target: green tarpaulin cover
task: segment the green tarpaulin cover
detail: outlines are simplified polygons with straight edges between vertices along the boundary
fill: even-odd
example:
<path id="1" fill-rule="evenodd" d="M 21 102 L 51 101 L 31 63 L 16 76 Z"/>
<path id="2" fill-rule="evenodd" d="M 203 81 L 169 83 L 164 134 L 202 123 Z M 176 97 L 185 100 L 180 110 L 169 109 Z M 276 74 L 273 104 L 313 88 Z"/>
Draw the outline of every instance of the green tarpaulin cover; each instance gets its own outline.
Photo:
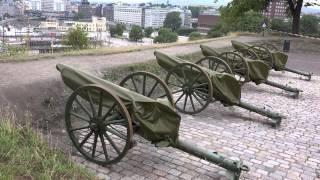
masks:
<path id="1" fill-rule="evenodd" d="M 273 58 L 273 67 L 276 71 L 280 71 L 284 69 L 286 65 L 288 59 L 288 55 L 285 54 L 281 52 L 277 51 L 271 51 L 270 49 L 271 54 Z M 252 47 L 253 45 L 248 44 L 237 41 L 232 40 L 232 45 L 235 49 L 248 48 Z M 254 48 L 251 50 L 258 51 L 258 49 L 254 49 Z M 270 58 L 269 56 L 268 58 Z"/>
<path id="2" fill-rule="evenodd" d="M 244 58 L 247 63 L 249 72 L 250 80 L 256 83 L 257 84 L 259 84 L 267 80 L 269 73 L 270 67 L 262 61 L 258 60 L 253 60 L 246 58 Z M 200 45 L 202 52 L 205 56 L 214 56 L 219 57 L 219 55 L 223 52 L 221 52 L 210 47 L 205 45 Z"/>
<path id="3" fill-rule="evenodd" d="M 84 85 L 94 84 L 99 85 L 106 89 L 107 89 L 117 96 L 123 101 L 127 108 L 133 120 L 137 122 L 140 126 L 137 133 L 141 135 L 144 138 L 154 143 L 163 144 L 167 146 L 171 145 L 175 145 L 178 136 L 180 121 L 180 115 L 176 113 L 173 108 L 159 101 L 154 100 L 124 88 L 110 82 L 73 68 L 62 64 L 58 64 L 57 68 L 61 73 L 62 78 L 64 83 L 70 88 L 74 90 Z M 104 99 L 105 104 L 104 105 L 108 107 L 108 99 Z M 97 97 L 95 98 L 93 95 L 93 99 L 99 99 Z"/>
<path id="4" fill-rule="evenodd" d="M 199 67 L 201 68 L 208 74 L 212 82 L 213 88 L 213 97 L 221 102 L 226 105 L 230 105 L 239 104 L 241 96 L 241 87 L 239 83 L 235 78 L 234 76 L 226 73 L 219 73 L 203 67 Z M 182 63 L 188 62 L 184 60 L 177 57 L 167 55 L 163 53 L 155 51 L 157 52 L 153 53 L 155 54 L 158 64 L 167 71 L 170 71 L 178 65 Z M 187 73 L 187 78 L 194 78 L 197 72 L 192 72 L 190 69 Z"/>

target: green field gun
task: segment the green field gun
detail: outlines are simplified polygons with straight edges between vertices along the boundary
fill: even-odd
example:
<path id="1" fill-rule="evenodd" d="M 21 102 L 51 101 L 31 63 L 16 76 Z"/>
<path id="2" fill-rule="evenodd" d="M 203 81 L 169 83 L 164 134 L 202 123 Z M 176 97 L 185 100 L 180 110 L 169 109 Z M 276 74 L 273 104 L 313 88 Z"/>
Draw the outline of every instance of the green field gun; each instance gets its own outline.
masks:
<path id="1" fill-rule="evenodd" d="M 231 42 L 233 47 L 234 48 L 238 51 L 248 56 L 253 59 L 257 59 L 262 60 L 267 64 L 273 69 L 276 71 L 286 71 L 290 72 L 307 77 L 306 81 L 310 81 L 312 76 L 312 73 L 308 73 L 286 67 L 286 64 L 288 60 L 288 56 L 284 53 L 280 52 L 278 48 L 273 45 L 268 43 L 264 43 L 260 45 L 253 45 L 237 41 L 232 40 Z M 250 50 L 254 52 L 247 52 L 247 50 Z"/>
<path id="2" fill-rule="evenodd" d="M 268 80 L 269 70 L 270 72 L 270 66 L 263 61 L 256 59 L 252 59 L 247 55 L 244 57 L 243 53 L 233 52 L 221 52 L 210 47 L 204 45 L 200 45 L 201 51 L 205 57 L 195 63 L 216 71 L 221 72 L 231 73 L 235 75 L 240 83 L 243 84 L 251 81 L 257 84 L 257 85 L 262 83 L 274 87 L 279 88 L 286 91 L 291 93 L 293 98 L 297 98 L 302 91 L 298 89 L 287 86 L 274 82 Z M 247 53 L 253 52 L 250 50 L 246 50 Z"/>
<path id="3" fill-rule="evenodd" d="M 65 110 L 65 120 L 67 133 L 76 149 L 87 159 L 92 162 L 102 165 L 109 165 L 119 162 L 135 144 L 132 138 L 133 134 L 137 134 L 159 147 L 172 147 L 200 158 L 226 169 L 232 175 L 231 179 L 238 180 L 242 171 L 247 171 L 250 169 L 240 161 L 231 160 L 215 152 L 199 148 L 195 144 L 179 139 L 179 129 L 181 117 L 175 110 L 171 93 L 166 84 L 154 75 L 149 73 L 139 72 L 127 78 L 139 76 L 143 81 L 146 86 L 136 85 L 142 91 L 138 93 L 125 88 L 127 80 L 122 81 L 121 86 L 102 79 L 59 63 L 56 68 L 60 71 L 63 82 L 73 91 L 68 99 Z M 162 94 L 163 98 L 158 98 L 158 94 Z M 148 84 L 153 86 L 147 86 Z"/>
<path id="4" fill-rule="evenodd" d="M 172 91 L 172 94 L 176 97 L 174 101 L 175 106 L 180 112 L 188 114 L 197 114 L 204 110 L 209 104 L 217 101 L 221 103 L 225 106 L 238 106 L 270 118 L 271 125 L 275 127 L 281 123 L 282 116 L 264 108 L 258 108 L 245 102 L 241 101 L 241 86 L 233 74 L 218 72 L 196 64 L 190 63 L 182 59 L 159 52 L 154 52 L 158 63 L 163 69 L 167 71 L 167 75 L 165 79 L 165 82 Z"/>

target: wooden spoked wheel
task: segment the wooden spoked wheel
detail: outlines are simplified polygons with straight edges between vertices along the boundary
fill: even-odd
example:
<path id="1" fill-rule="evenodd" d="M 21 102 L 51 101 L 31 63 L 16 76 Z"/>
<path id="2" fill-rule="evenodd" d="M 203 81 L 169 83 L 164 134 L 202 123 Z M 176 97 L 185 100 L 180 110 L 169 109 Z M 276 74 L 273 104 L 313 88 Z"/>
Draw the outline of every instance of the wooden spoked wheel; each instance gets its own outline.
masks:
<path id="1" fill-rule="evenodd" d="M 211 56 L 207 56 L 209 57 L 204 57 L 195 63 L 201 66 L 209 69 L 220 73 L 224 73 L 233 74 L 232 70 L 228 64 L 224 61 L 221 59 L 217 57 Z"/>
<path id="2" fill-rule="evenodd" d="M 204 110 L 209 104 L 209 103 L 213 101 L 212 95 L 213 91 L 212 83 L 207 73 L 203 71 L 200 67 L 194 64 L 188 63 L 182 63 L 172 68 L 168 73 L 165 81 L 171 90 L 174 98 L 174 103 L 177 110 L 183 113 L 188 114 L 195 114 L 200 112 Z"/>
<path id="3" fill-rule="evenodd" d="M 112 164 L 121 160 L 130 148 L 133 130 L 132 129 L 132 124 L 130 116 L 125 106 L 121 100 L 109 90 L 97 85 L 85 85 L 75 90 L 71 95 L 68 100 L 65 111 L 65 115 L 66 127 L 68 134 L 77 150 L 87 159 L 95 163 L 102 165 Z"/>
<path id="4" fill-rule="evenodd" d="M 242 84 L 246 82 L 250 81 L 248 64 L 247 63 L 243 57 L 239 54 L 234 52 L 224 52 L 219 55 L 219 57 L 222 59 L 229 65 L 235 75 L 236 79 Z"/>
<path id="5" fill-rule="evenodd" d="M 253 60 L 259 60 L 259 57 L 254 51 L 247 48 L 240 48 L 242 49 L 238 49 L 236 52 L 240 53 L 242 57 L 243 57 Z"/>
<path id="6" fill-rule="evenodd" d="M 131 74 L 127 76 L 121 81 L 119 85 L 125 88 L 135 92 L 151 98 L 156 100 L 160 98 L 165 99 L 174 107 L 173 97 L 169 88 L 162 80 L 152 73 L 146 72 L 140 71 L 142 72 L 136 72 Z"/>
<path id="7" fill-rule="evenodd" d="M 264 47 L 265 47 L 271 51 L 279 51 L 279 50 L 275 45 L 268 43 L 264 43 L 260 45 Z"/>
<path id="8" fill-rule="evenodd" d="M 271 53 L 266 47 L 260 46 L 253 46 L 247 49 L 254 51 L 257 55 L 258 55 L 259 59 L 264 61 L 265 63 L 271 67 L 273 67 L 273 57 Z"/>

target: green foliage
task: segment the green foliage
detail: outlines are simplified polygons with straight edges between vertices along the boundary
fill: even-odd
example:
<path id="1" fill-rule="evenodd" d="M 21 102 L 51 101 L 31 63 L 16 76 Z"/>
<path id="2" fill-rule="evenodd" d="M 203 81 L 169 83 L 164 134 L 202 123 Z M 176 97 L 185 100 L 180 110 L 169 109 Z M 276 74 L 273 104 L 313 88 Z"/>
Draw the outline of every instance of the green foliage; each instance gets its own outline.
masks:
<path id="1" fill-rule="evenodd" d="M 145 28 L 144 32 L 145 36 L 146 37 L 150 38 L 152 33 L 154 32 L 152 31 L 154 31 L 152 27 L 147 27 L 149 28 Z"/>
<path id="2" fill-rule="evenodd" d="M 210 38 L 215 38 L 220 37 L 224 35 L 221 31 L 217 30 L 211 29 L 208 33 L 207 37 Z"/>
<path id="3" fill-rule="evenodd" d="M 7 55 L 11 56 L 22 55 L 20 54 L 25 54 L 27 49 L 25 46 L 15 45 L 7 45 L 5 49 L 6 49 L 6 51 Z"/>
<path id="4" fill-rule="evenodd" d="M 202 9 L 202 7 L 198 6 L 189 6 L 189 8 L 187 8 L 191 11 L 192 15 L 192 18 L 198 18 L 199 15 Z"/>
<path id="5" fill-rule="evenodd" d="M 66 39 L 66 44 L 72 46 L 73 49 L 84 49 L 88 48 L 89 44 L 89 42 L 88 33 L 81 28 L 79 27 L 75 27 L 77 28 L 73 29 L 67 34 Z"/>
<path id="6" fill-rule="evenodd" d="M 303 34 L 309 34 L 307 35 L 317 34 L 319 31 L 319 18 L 315 17 L 317 16 L 309 15 L 303 15 L 300 22 L 300 29 Z"/>
<path id="7" fill-rule="evenodd" d="M 132 41 L 137 41 L 142 39 L 143 37 L 143 32 L 141 27 L 139 26 L 134 25 L 133 27 L 132 25 L 131 31 L 129 33 L 129 39 Z"/>
<path id="8" fill-rule="evenodd" d="M 111 26 L 110 29 L 110 33 L 111 37 L 120 36 L 122 36 L 124 31 L 126 30 L 126 29 L 125 25 L 121 24 L 116 24 L 116 26 Z"/>
<path id="9" fill-rule="evenodd" d="M 191 41 L 195 40 L 199 40 L 205 38 L 205 36 L 204 36 L 198 32 L 192 32 L 189 36 L 189 40 Z"/>
<path id="10" fill-rule="evenodd" d="M 167 43 L 176 42 L 178 39 L 178 34 L 174 32 L 171 31 L 173 30 L 166 28 L 161 28 L 158 33 L 158 35 L 154 40 L 155 43 Z"/>
<path id="11" fill-rule="evenodd" d="M 94 179 L 94 176 L 86 170 L 75 165 L 62 151 L 55 149 L 51 149 L 41 136 L 30 127 L 30 122 L 23 126 L 15 124 L 14 116 L 9 113 L 5 115 L 1 112 L 0 123 L 0 179 L 73 179 Z"/>
<path id="12" fill-rule="evenodd" d="M 286 32 L 290 32 L 292 28 L 292 23 L 291 21 L 285 22 L 284 20 L 280 19 L 273 19 L 270 24 L 270 28 L 273 30 L 276 30 Z"/>
<path id="13" fill-rule="evenodd" d="M 180 13 L 178 12 L 171 12 L 169 13 L 168 13 L 165 19 L 164 23 L 164 27 L 167 28 L 171 29 L 174 32 L 176 32 L 180 27 L 182 23 L 182 21 L 180 17 Z"/>
<path id="14" fill-rule="evenodd" d="M 262 28 L 262 24 L 264 20 L 264 17 L 259 13 L 251 10 L 249 11 L 244 13 L 244 15 L 238 18 L 235 28 L 235 30 L 240 31 L 258 32 L 261 32 Z"/>
<path id="15" fill-rule="evenodd" d="M 188 36 L 193 32 L 197 31 L 197 29 L 193 28 L 180 28 L 177 32 L 179 35 L 184 36 Z"/>

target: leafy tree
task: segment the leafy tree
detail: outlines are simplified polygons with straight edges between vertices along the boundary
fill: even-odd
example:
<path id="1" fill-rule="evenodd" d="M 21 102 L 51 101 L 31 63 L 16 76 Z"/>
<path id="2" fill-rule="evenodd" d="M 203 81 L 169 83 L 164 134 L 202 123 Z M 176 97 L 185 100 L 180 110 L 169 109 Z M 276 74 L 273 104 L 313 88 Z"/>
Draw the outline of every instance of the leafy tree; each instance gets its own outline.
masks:
<path id="1" fill-rule="evenodd" d="M 316 16 L 308 15 L 303 15 L 301 19 L 301 23 L 300 30 L 305 34 L 317 34 L 319 30 L 318 29 L 319 20 Z"/>
<path id="2" fill-rule="evenodd" d="M 155 43 L 167 43 L 176 42 L 178 40 L 178 36 L 177 33 L 171 31 L 173 30 L 166 28 L 161 28 L 158 33 L 158 35 L 154 40 Z"/>
<path id="3" fill-rule="evenodd" d="M 72 46 L 73 49 L 83 49 L 88 48 L 89 44 L 89 42 L 88 33 L 80 27 L 79 26 L 74 29 L 73 29 L 67 34 L 66 39 L 66 44 Z"/>
<path id="4" fill-rule="evenodd" d="M 144 32 L 145 36 L 146 37 L 150 38 L 152 33 L 154 32 L 152 31 L 154 31 L 152 27 L 147 27 L 149 28 L 145 28 Z"/>
<path id="5" fill-rule="evenodd" d="M 132 26 L 130 33 L 129 31 L 129 36 L 130 40 L 135 41 L 141 40 L 143 37 L 143 32 L 141 27 L 139 26 L 133 25 L 135 26 Z"/>
<path id="6" fill-rule="evenodd" d="M 166 17 L 164 22 L 164 26 L 165 28 L 169 28 L 174 32 L 176 32 L 180 27 L 182 23 L 182 21 L 180 17 L 180 13 L 178 12 L 171 12 L 169 13 L 168 13 Z"/>
<path id="7" fill-rule="evenodd" d="M 193 28 L 180 28 L 177 32 L 179 35 L 184 36 L 188 36 L 193 32 L 197 31 L 197 29 Z"/>
<path id="8" fill-rule="evenodd" d="M 207 37 L 210 38 L 214 38 L 223 36 L 223 33 L 221 31 L 217 30 L 211 29 L 208 33 Z"/>
<path id="9" fill-rule="evenodd" d="M 121 24 L 117 24 L 116 26 L 111 26 L 110 29 L 110 33 L 111 37 L 115 37 L 116 35 L 121 36 L 123 35 L 124 30 L 126 30 L 126 27 L 125 26 Z"/>
<path id="10" fill-rule="evenodd" d="M 198 18 L 199 14 L 200 14 L 201 8 L 200 6 L 189 6 L 188 10 L 189 9 L 190 10 L 192 14 L 192 18 Z"/>
<path id="11" fill-rule="evenodd" d="M 238 21 L 236 24 L 236 29 L 242 31 L 256 32 L 260 32 L 262 29 L 261 25 L 264 20 L 264 17 L 259 13 L 251 10 L 245 13 L 244 14 L 244 15 L 239 18 L 238 17 Z"/>

